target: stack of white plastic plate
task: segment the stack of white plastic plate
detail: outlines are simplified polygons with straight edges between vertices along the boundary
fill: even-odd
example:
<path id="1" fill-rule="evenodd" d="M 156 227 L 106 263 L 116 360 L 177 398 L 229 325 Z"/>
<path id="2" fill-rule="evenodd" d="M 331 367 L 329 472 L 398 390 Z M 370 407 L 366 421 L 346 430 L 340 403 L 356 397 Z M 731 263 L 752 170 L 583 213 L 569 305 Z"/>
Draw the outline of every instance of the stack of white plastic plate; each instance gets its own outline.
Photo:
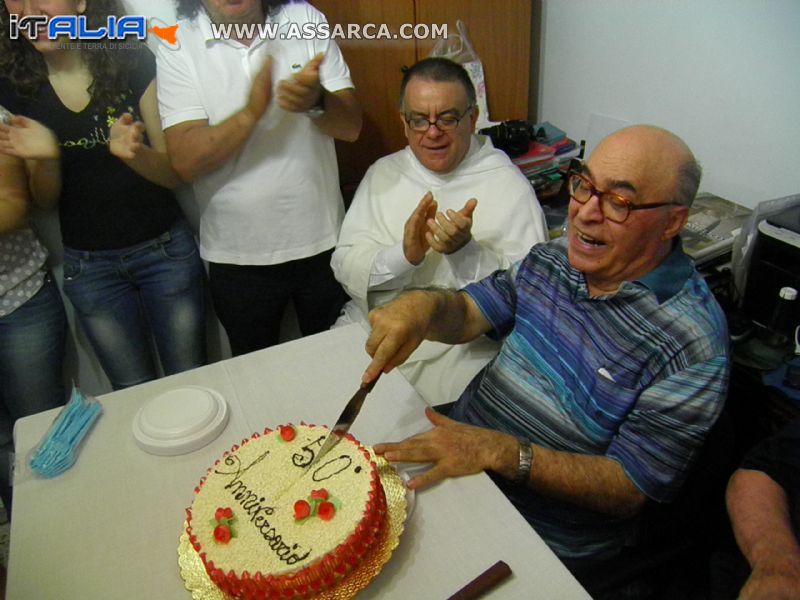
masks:
<path id="1" fill-rule="evenodd" d="M 227 403 L 221 395 L 214 390 L 198 386 L 185 386 L 165 392 L 147 401 L 139 410 L 134 420 L 133 431 L 136 442 L 142 449 L 151 454 L 172 456 L 188 453 L 203 447 L 218 437 L 227 424 L 229 413 Z"/>

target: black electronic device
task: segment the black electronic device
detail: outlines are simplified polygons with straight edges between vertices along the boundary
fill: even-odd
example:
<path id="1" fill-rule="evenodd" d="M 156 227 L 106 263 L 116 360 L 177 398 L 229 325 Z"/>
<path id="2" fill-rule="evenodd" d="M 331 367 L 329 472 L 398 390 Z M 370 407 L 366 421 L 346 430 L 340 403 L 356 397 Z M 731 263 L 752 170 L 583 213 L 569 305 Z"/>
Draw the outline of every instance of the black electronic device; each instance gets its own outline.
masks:
<path id="1" fill-rule="evenodd" d="M 792 232 L 800 234 L 800 204 L 778 213 L 777 214 L 767 218 L 767 222 L 776 227 Z"/>
<path id="2" fill-rule="evenodd" d="M 531 140 L 535 139 L 534 127 L 528 122 L 521 120 L 508 120 L 493 126 L 481 129 L 479 133 L 489 136 L 494 146 L 499 149 L 504 151 L 509 157 L 513 158 L 521 155 L 528 151 Z"/>
<path id="3" fill-rule="evenodd" d="M 751 260 L 742 307 L 747 316 L 760 325 L 768 327 L 778 300 L 781 288 L 788 286 L 800 291 L 800 221 L 796 221 L 800 215 L 800 206 L 794 206 L 759 223 L 757 236 Z M 792 328 L 800 323 L 800 300 L 796 300 L 788 320 Z M 792 336 L 792 331 L 781 332 L 788 337 Z"/>
<path id="4" fill-rule="evenodd" d="M 787 368 L 783 383 L 786 386 L 795 389 L 800 390 L 800 363 L 795 364 L 789 364 Z"/>

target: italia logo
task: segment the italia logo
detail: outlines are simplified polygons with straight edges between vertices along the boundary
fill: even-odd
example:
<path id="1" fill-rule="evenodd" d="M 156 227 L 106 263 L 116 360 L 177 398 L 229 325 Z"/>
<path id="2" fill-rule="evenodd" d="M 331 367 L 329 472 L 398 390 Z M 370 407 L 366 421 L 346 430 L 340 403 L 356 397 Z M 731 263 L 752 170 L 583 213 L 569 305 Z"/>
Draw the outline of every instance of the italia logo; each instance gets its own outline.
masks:
<path id="1" fill-rule="evenodd" d="M 176 49 L 180 46 L 176 34 L 179 25 L 168 26 L 157 19 L 152 19 L 153 23 L 149 28 L 146 17 L 139 15 L 128 15 L 119 17 L 112 15 L 108 16 L 104 25 L 94 28 L 88 26 L 86 15 L 59 15 L 49 18 L 43 15 L 30 15 L 21 17 L 12 13 L 9 17 L 9 38 L 14 40 L 19 39 L 21 32 L 26 32 L 29 39 L 37 39 L 41 33 L 45 33 L 47 38 L 51 40 L 63 39 L 91 41 L 110 40 L 146 40 L 148 32 L 155 34 L 160 42 L 172 49 Z"/>
<path id="2" fill-rule="evenodd" d="M 180 48 L 180 43 L 177 38 L 178 23 L 170 26 L 156 18 L 152 18 L 150 21 L 150 26 L 147 31 L 158 37 L 159 42 L 171 49 L 175 50 Z"/>

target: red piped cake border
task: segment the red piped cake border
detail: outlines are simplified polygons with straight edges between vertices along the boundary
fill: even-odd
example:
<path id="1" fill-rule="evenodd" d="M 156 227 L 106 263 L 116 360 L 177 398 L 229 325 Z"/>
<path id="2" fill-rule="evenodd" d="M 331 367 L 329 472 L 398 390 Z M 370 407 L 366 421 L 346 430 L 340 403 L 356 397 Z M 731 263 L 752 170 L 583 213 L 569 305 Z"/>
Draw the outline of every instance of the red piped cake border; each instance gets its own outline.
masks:
<path id="1" fill-rule="evenodd" d="M 246 571 L 239 574 L 231 570 L 227 573 L 215 567 L 213 561 L 208 560 L 192 530 L 192 507 L 186 508 L 187 520 L 186 532 L 193 547 L 197 551 L 212 582 L 225 592 L 235 598 L 244 600 L 305 598 L 334 586 L 362 562 L 362 558 L 367 551 L 380 541 L 385 531 L 387 508 L 385 494 L 378 473 L 376 464 L 372 461 L 368 450 L 349 433 L 345 437 L 355 443 L 373 467 L 372 472 L 371 490 L 364 512 L 365 516 L 348 539 L 320 559 L 293 574 L 277 576 L 264 576 L 259 572 L 252 576 Z M 199 493 L 212 469 L 228 456 L 252 440 L 276 431 L 266 427 L 262 433 L 254 433 L 250 438 L 242 440 L 241 444 L 236 444 L 211 466 L 195 488 L 195 494 Z M 301 422 L 301 425 L 313 428 L 318 426 Z M 290 423 L 285 426 L 294 426 Z"/>

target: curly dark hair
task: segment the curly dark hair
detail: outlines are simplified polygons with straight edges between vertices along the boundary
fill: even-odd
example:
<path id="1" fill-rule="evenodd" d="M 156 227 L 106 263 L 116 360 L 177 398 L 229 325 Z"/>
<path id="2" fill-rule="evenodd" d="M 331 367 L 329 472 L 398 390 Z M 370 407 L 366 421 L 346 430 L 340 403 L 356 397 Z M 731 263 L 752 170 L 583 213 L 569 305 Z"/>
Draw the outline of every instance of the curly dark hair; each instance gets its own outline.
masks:
<path id="1" fill-rule="evenodd" d="M 202 6 L 202 0 L 175 0 L 176 6 L 176 13 L 179 18 L 184 18 L 191 19 L 195 18 Z M 281 6 L 288 3 L 290 0 L 261 0 L 262 8 L 264 15 L 268 15 Z"/>
<path id="2" fill-rule="evenodd" d="M 44 59 L 28 40 L 22 37 L 12 41 L 9 36 L 9 15 L 4 1 L 0 3 L 0 77 L 6 77 L 18 93 L 25 97 L 32 97 L 48 79 L 48 71 Z M 89 89 L 93 104 L 111 104 L 129 89 L 128 74 L 136 60 L 136 53 L 128 49 L 101 48 L 81 50 L 82 56 L 90 71 L 93 81 Z M 116 0 L 89 0 L 86 4 L 87 27 L 94 29 L 107 25 L 108 15 L 123 15 Z M 102 45 L 105 40 L 97 40 L 98 46 Z"/>

